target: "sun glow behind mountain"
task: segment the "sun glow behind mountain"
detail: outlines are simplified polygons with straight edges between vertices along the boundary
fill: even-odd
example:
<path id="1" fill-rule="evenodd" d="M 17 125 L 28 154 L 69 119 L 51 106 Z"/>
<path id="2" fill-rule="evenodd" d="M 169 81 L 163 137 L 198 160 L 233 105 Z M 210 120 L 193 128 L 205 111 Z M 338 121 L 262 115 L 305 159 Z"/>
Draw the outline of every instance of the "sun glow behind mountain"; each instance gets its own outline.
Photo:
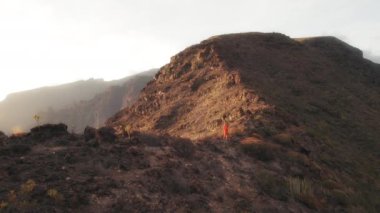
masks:
<path id="1" fill-rule="evenodd" d="M 163 0 L 159 1 L 143 1 L 69 0 L 65 1 L 27 0 L 0 1 L 0 70 L 2 74 L 0 81 L 0 101 L 9 93 L 49 85 L 55 85 L 90 78 L 116 79 L 155 67 L 160 67 L 169 62 L 171 56 L 188 46 L 210 36 L 225 33 L 258 31 L 265 32 L 281 32 L 293 37 L 332 35 L 360 48 L 372 59 L 379 60 L 380 49 L 379 2 L 373 0 L 357 1 L 329 1 L 325 0 L 299 1 L 281 1 L 277 0 L 259 1 L 245 1 L 211 0 L 206 2 L 198 0 L 186 1 Z"/>

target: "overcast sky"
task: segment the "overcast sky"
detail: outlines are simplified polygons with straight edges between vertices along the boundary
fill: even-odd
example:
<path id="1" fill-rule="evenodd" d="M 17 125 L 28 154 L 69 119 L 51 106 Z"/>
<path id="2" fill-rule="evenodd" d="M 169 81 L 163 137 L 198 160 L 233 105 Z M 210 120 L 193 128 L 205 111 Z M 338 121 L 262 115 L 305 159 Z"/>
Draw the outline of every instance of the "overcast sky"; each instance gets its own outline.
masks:
<path id="1" fill-rule="evenodd" d="M 254 31 L 271 32 L 279 32 L 295 37 L 333 35 L 365 51 L 367 57 L 380 61 L 380 1 L 374 0 L 230 0 L 32 0 L 0 0 L 0 101 L 7 93 L 48 85 L 57 84 L 94 77 L 108 80 L 120 78 L 147 69 L 160 67 L 169 61 L 170 57 L 186 47 L 217 34 Z"/>

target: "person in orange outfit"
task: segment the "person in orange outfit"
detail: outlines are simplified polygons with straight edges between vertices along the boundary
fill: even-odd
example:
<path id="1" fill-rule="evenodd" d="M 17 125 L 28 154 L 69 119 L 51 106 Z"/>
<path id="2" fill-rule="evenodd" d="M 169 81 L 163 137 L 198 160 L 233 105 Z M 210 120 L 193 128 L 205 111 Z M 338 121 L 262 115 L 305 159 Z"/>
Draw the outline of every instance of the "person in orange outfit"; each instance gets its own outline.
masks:
<path id="1" fill-rule="evenodd" d="M 228 140 L 229 136 L 229 125 L 227 121 L 227 116 L 225 115 L 223 115 L 223 139 Z"/>

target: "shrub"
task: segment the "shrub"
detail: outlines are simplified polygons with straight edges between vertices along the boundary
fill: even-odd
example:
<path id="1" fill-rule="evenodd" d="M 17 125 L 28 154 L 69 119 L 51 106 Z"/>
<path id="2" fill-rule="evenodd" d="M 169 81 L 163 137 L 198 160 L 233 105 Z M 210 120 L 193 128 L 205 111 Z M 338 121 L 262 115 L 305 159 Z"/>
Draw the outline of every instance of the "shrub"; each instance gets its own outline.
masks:
<path id="1" fill-rule="evenodd" d="M 195 152 L 195 147 L 193 143 L 191 141 L 179 139 L 180 140 L 176 141 L 173 142 L 173 146 L 178 156 L 181 157 L 186 158 L 190 158 Z"/>
<path id="2" fill-rule="evenodd" d="M 287 155 L 282 156 L 283 159 L 281 160 L 287 161 L 293 164 L 305 167 L 310 167 L 308 158 L 305 156 L 297 152 L 291 151 L 289 151 L 285 154 Z"/>
<path id="3" fill-rule="evenodd" d="M 273 127 L 268 125 L 264 125 L 264 126 L 257 127 L 256 129 L 258 133 L 266 137 L 272 136 L 276 134 L 277 132 L 277 130 Z"/>
<path id="4" fill-rule="evenodd" d="M 131 124 L 127 124 L 125 127 L 125 129 L 124 129 L 127 134 L 129 139 L 131 139 L 132 129 L 132 125 Z"/>
<path id="5" fill-rule="evenodd" d="M 244 153 L 259 160 L 267 162 L 267 161 L 271 161 L 275 158 L 275 154 L 276 154 L 278 150 L 274 146 L 269 144 L 264 144 L 250 143 L 248 144 L 242 144 L 241 147 Z"/>
<path id="6" fill-rule="evenodd" d="M 343 191 L 341 190 L 336 189 L 331 191 L 330 190 L 329 197 L 330 202 L 336 203 L 336 204 L 344 206 L 347 206 L 350 202 L 348 195 Z"/>
<path id="7" fill-rule="evenodd" d="M 63 200 L 63 197 L 61 193 L 59 193 L 57 189 L 52 188 L 53 189 L 49 189 L 47 192 L 47 196 L 56 201 L 60 201 Z"/>
<path id="8" fill-rule="evenodd" d="M 241 198 L 237 198 L 234 203 L 234 210 L 236 210 L 238 212 L 254 212 L 254 209 L 253 202 L 251 202 L 248 198 L 240 197 Z"/>
<path id="9" fill-rule="evenodd" d="M 1 201 L 0 204 L 0 210 L 3 209 L 7 208 L 8 207 L 8 203 L 4 201 Z"/>
<path id="10" fill-rule="evenodd" d="M 10 146 L 11 151 L 15 154 L 19 154 L 22 155 L 27 153 L 32 150 L 31 149 L 30 145 L 26 144 L 14 144 Z"/>
<path id="11" fill-rule="evenodd" d="M 116 138 L 115 131 L 113 128 L 109 127 L 102 127 L 97 130 L 97 136 L 99 137 L 100 141 L 105 142 L 115 142 Z"/>
<path id="12" fill-rule="evenodd" d="M 288 200 L 288 198 L 289 192 L 285 181 L 280 178 L 275 176 L 275 175 L 268 172 L 265 172 L 261 171 L 263 172 L 258 172 L 256 176 L 256 180 L 259 185 L 260 189 L 265 193 L 274 198 L 278 200 L 282 200 L 284 201 Z"/>
<path id="13" fill-rule="evenodd" d="M 96 134 L 97 130 L 95 128 L 87 126 L 84 130 L 84 133 L 83 134 L 86 142 L 92 139 L 96 138 Z"/>
<path id="14" fill-rule="evenodd" d="M 291 134 L 287 133 L 281 133 L 273 136 L 273 140 L 278 143 L 285 146 L 291 146 L 293 142 L 293 138 Z"/>
<path id="15" fill-rule="evenodd" d="M 16 191 L 12 190 L 8 193 L 7 198 L 8 196 L 8 201 L 12 203 L 16 202 L 17 200 L 17 196 Z"/>
<path id="16" fill-rule="evenodd" d="M 37 185 L 35 181 L 30 179 L 29 180 L 25 182 L 25 183 L 21 185 L 21 193 L 26 194 L 30 193 L 34 190 Z"/>
<path id="17" fill-rule="evenodd" d="M 258 183 L 261 190 L 265 193 L 274 198 L 279 200 L 286 201 L 288 198 L 289 192 L 285 181 L 278 177 L 268 172 L 259 172 L 256 177 Z"/>
<path id="18" fill-rule="evenodd" d="M 33 118 L 36 122 L 37 126 L 41 125 L 40 124 L 40 122 L 39 122 L 41 117 L 39 115 L 35 114 L 33 117 Z"/>

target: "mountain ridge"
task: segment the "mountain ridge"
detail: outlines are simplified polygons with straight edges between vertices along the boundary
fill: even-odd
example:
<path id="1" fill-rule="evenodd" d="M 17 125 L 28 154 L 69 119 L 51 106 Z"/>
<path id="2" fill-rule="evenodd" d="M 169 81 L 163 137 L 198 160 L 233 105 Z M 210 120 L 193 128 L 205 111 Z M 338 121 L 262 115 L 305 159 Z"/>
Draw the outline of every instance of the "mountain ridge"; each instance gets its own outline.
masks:
<path id="1" fill-rule="evenodd" d="M 134 130 L 154 134 L 185 138 L 195 141 L 199 141 L 211 139 L 220 140 L 223 117 L 227 117 L 230 125 L 231 140 L 243 144 L 251 144 L 257 152 L 276 152 L 269 147 L 280 145 L 280 150 L 290 153 L 294 152 L 303 154 L 316 166 L 319 173 L 303 177 L 318 182 L 323 181 L 323 176 L 329 177 L 336 176 L 335 181 L 344 184 L 345 192 L 356 199 L 366 198 L 361 205 L 376 206 L 376 189 L 371 187 L 379 177 L 380 171 L 375 165 L 380 163 L 378 156 L 380 148 L 380 72 L 379 65 L 363 58 L 361 51 L 334 37 L 324 37 L 301 39 L 293 39 L 280 33 L 245 33 L 216 36 L 192 46 L 172 57 L 171 62 L 161 68 L 154 81 L 150 82 L 143 90 L 135 104 L 121 111 L 107 121 L 107 125 L 113 127 L 120 125 L 132 125 Z M 359 191 L 356 195 L 350 188 Z"/>
<path id="2" fill-rule="evenodd" d="M 153 85 L 153 92 L 160 92 L 161 96 L 168 88 L 164 88 L 162 85 L 173 80 L 174 85 L 177 76 L 186 75 L 186 70 L 199 66 L 203 63 L 207 63 L 209 70 L 203 70 L 200 67 L 199 72 L 192 72 L 199 75 L 198 79 L 192 78 L 193 81 L 183 78 L 184 80 L 190 82 L 188 86 L 193 88 L 198 87 L 209 78 L 217 78 L 214 76 L 207 76 L 213 69 L 219 71 L 214 74 L 221 79 L 227 84 L 237 84 L 245 86 L 243 81 L 254 82 L 251 75 L 249 75 L 249 71 L 255 72 L 260 77 L 268 77 L 263 74 L 276 75 L 277 70 L 273 69 L 273 66 L 281 66 L 284 64 L 276 64 L 276 61 L 286 61 L 280 63 L 288 63 L 293 65 L 285 68 L 292 71 L 294 76 L 289 76 L 289 78 L 296 78 L 298 70 L 293 67 L 299 62 L 305 60 L 315 64 L 306 68 L 309 70 L 315 69 L 316 70 L 321 69 L 322 66 L 318 64 L 317 60 L 325 60 L 326 64 L 331 63 L 326 61 L 326 56 L 320 54 L 319 58 L 313 61 L 312 57 L 308 57 L 306 51 L 312 50 L 313 51 L 320 51 L 320 47 L 313 47 L 314 43 L 318 43 L 319 40 L 326 41 L 331 43 L 332 37 L 321 37 L 310 40 L 303 44 L 280 34 L 261 34 L 257 33 L 249 34 L 238 34 L 224 35 L 222 41 L 218 42 L 219 36 L 206 40 L 197 45 L 187 48 L 183 51 L 172 58 L 172 62 L 164 66 L 156 76 L 155 83 L 160 91 L 156 91 Z M 264 50 L 250 57 L 257 61 L 258 65 L 252 65 L 253 61 L 248 58 L 243 59 L 244 63 L 239 64 L 239 57 L 244 57 L 243 51 L 249 51 L 249 49 L 242 50 L 237 48 L 232 47 L 232 45 L 241 45 L 238 43 L 228 42 L 229 39 L 234 39 L 235 36 L 238 36 L 242 44 L 246 43 L 247 37 L 251 36 L 258 37 L 262 36 L 261 40 L 256 41 L 252 38 L 249 44 L 257 49 L 253 51 L 260 51 L 260 45 L 265 45 L 264 41 L 271 45 L 275 45 L 276 51 L 279 52 L 278 56 L 274 55 L 268 56 L 268 51 L 265 50 L 268 46 L 263 47 Z M 347 54 L 347 57 L 351 57 L 355 60 L 363 60 L 361 51 L 348 45 L 342 41 L 336 43 L 342 47 L 343 55 Z M 291 61 L 287 61 L 280 58 L 274 59 L 269 63 L 267 58 L 274 57 L 290 57 L 280 52 L 288 50 L 289 45 L 297 51 L 299 51 L 306 56 L 299 60 L 294 58 L 290 58 Z M 380 80 L 379 75 L 375 73 L 374 78 L 369 79 L 374 82 L 377 86 Z M 188 61 L 181 64 L 175 64 L 175 60 L 183 57 L 183 61 Z M 254 71 L 255 67 L 268 70 L 267 73 Z M 374 65 L 369 62 L 364 61 L 365 66 L 369 67 Z M 310 80 L 318 83 L 318 76 Z M 142 97 L 147 89 L 149 93 L 149 86 L 143 90 Z M 154 97 L 144 97 L 144 99 L 156 98 L 152 94 L 148 94 Z M 254 89 L 259 90 L 260 88 L 254 88 L 242 88 L 246 90 Z M 225 49 L 217 47 L 221 42 Z M 240 66 L 237 71 L 233 69 L 237 66 Z M 193 91 L 186 90 L 190 95 Z M 142 107 L 145 100 L 141 102 L 140 106 Z M 121 112 L 114 117 L 120 116 L 123 112 Z M 110 123 L 116 118 L 111 118 L 109 122 Z M 276 43 L 271 43 L 271 39 L 276 41 Z M 160 99 L 155 99 L 157 105 Z M 210 53 L 213 58 L 206 56 Z M 200 59 L 205 59 L 205 61 L 196 61 Z M 303 47 L 307 50 L 298 50 Z M 301 70 L 300 74 L 305 75 Z M 259 42 L 264 42 L 261 44 L 256 44 Z M 284 49 L 279 49 L 282 45 Z M 223 115 L 219 113 L 219 118 Z M 336 42 L 338 39 L 332 39 Z M 313 70 L 311 74 L 315 75 Z M 249 66 L 253 66 L 252 70 Z M 181 90 L 185 91 L 185 87 Z M 153 106 L 150 110 L 154 110 Z M 263 82 L 259 81 L 256 84 Z M 312 45 L 309 44 L 311 40 Z M 266 85 L 259 85 L 263 87 Z M 136 111 L 137 109 L 130 109 Z M 257 43 L 251 43 L 255 41 Z M 194 55 L 194 58 L 190 58 Z M 197 51 L 197 53 L 192 53 Z"/>

